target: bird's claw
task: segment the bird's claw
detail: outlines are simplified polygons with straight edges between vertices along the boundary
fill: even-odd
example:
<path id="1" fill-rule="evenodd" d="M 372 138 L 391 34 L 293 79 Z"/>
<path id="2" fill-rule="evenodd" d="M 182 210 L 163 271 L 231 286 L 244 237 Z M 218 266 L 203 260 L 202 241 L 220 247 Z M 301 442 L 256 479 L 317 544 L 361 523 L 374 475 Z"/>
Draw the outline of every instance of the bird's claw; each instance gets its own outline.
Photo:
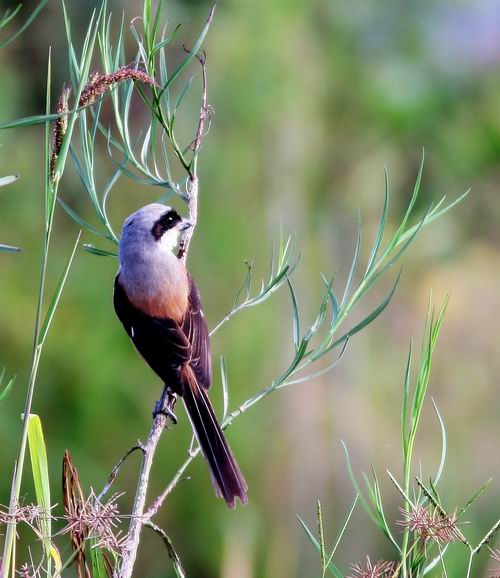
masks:
<path id="1" fill-rule="evenodd" d="M 166 387 L 161 397 L 155 404 L 153 412 L 153 420 L 159 415 L 163 415 L 170 419 L 175 426 L 178 422 L 177 417 L 173 411 L 173 408 L 175 404 L 176 398 L 175 394 L 171 392 L 169 388 Z"/>

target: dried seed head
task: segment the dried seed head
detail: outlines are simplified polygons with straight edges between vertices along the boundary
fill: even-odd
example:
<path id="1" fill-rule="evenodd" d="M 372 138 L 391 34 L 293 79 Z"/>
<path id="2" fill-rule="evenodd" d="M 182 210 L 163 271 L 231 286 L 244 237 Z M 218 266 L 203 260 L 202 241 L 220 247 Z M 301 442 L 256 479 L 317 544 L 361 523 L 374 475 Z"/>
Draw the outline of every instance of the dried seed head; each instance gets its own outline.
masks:
<path id="1" fill-rule="evenodd" d="M 51 180 L 54 179 L 56 163 L 60 152 L 65 133 L 66 135 L 68 120 L 67 115 L 69 111 L 69 99 L 71 92 L 71 88 L 65 86 L 62 91 L 56 108 L 56 112 L 61 115 L 56 121 L 54 126 L 53 139 L 50 167 Z"/>
<path id="2" fill-rule="evenodd" d="M 41 521 L 51 517 L 50 512 L 33 503 L 25 506 L 21 506 L 19 505 L 11 512 L 4 510 L 0 510 L 0 524 L 19 523 L 23 522 L 33 526 L 39 527 Z"/>
<path id="3" fill-rule="evenodd" d="M 124 66 L 115 72 L 108 74 L 101 74 L 94 72 L 89 78 L 89 82 L 82 91 L 79 101 L 79 106 L 84 106 L 92 104 L 112 86 L 125 80 L 132 80 L 140 82 L 144 84 L 158 86 L 155 80 L 146 73 L 131 66 Z"/>
<path id="4" fill-rule="evenodd" d="M 121 536 L 121 532 L 116 532 L 117 525 L 121 522 L 121 517 L 117 506 L 116 501 L 122 494 L 116 494 L 107 502 L 103 504 L 98 499 L 92 491 L 87 500 L 81 502 L 79 506 L 66 514 L 67 526 L 63 529 L 62 533 L 71 533 L 72 536 L 76 535 L 85 538 L 92 536 L 97 539 L 95 547 L 107 548 L 119 555 L 126 546 L 126 537 Z"/>
<path id="5" fill-rule="evenodd" d="M 390 578 L 394 571 L 395 566 L 394 562 L 380 560 L 373 565 L 368 555 L 366 558 L 366 565 L 363 566 L 361 563 L 351 564 L 351 568 L 354 573 L 347 578 Z"/>
<path id="6" fill-rule="evenodd" d="M 397 523 L 405 527 L 410 531 L 415 532 L 419 535 L 420 539 L 425 542 L 431 539 L 439 543 L 450 543 L 460 539 L 460 535 L 456 522 L 456 513 L 450 516 L 434 510 L 431 513 L 428 508 L 418 506 L 409 512 L 401 508 L 399 509 L 405 518 Z"/>

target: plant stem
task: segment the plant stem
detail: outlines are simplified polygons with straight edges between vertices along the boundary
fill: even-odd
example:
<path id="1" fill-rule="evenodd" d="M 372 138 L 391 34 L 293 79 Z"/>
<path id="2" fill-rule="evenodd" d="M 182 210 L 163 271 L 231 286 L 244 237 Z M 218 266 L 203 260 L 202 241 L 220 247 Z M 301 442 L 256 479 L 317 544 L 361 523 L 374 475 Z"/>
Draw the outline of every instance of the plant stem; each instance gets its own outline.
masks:
<path id="1" fill-rule="evenodd" d="M 128 543 L 122 558 L 119 571 L 114 573 L 115 578 L 131 578 L 136 558 L 140 540 L 141 532 L 145 521 L 144 512 L 150 472 L 158 443 L 162 433 L 165 428 L 167 417 L 160 412 L 154 419 L 148 438 L 143 447 L 143 456 L 140 474 L 131 515 L 131 520 L 128 532 Z"/>
<path id="2" fill-rule="evenodd" d="M 469 558 L 468 565 L 467 569 L 466 578 L 470 578 L 470 575 L 472 567 L 473 557 L 475 552 L 471 549 L 470 555 Z"/>
<path id="3" fill-rule="evenodd" d="M 166 424 L 166 418 L 164 414 L 159 413 L 154 419 L 147 441 L 143 448 L 143 458 L 131 515 L 131 520 L 128 532 L 128 543 L 118 571 L 114 572 L 114 578 L 128 578 L 132 576 L 143 527 L 158 510 L 169 492 L 164 493 L 162 501 L 156 500 L 152 507 L 144 514 L 150 472 L 158 443 Z M 180 247 L 178 257 L 185 264 L 187 258 L 189 247 L 197 222 L 198 180 L 196 172 L 196 161 L 189 170 L 188 199 L 188 207 L 189 219 L 192 225 L 183 238 Z M 201 60 L 203 77 L 203 89 L 199 120 L 193 148 L 195 157 L 200 150 L 206 116 L 207 104 L 206 80 L 204 64 Z M 183 469 L 173 481 L 172 489 L 182 474 Z M 163 403 L 169 403 L 168 396 L 163 395 Z"/>

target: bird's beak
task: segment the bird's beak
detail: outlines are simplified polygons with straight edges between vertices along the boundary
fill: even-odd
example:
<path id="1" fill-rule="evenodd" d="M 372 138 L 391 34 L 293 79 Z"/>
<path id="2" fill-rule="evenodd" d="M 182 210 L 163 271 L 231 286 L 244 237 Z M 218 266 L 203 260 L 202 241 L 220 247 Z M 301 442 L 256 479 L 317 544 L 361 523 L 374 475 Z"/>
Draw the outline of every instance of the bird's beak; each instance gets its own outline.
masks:
<path id="1" fill-rule="evenodd" d="M 177 226 L 178 230 L 183 231 L 188 229 L 192 227 L 192 223 L 187 219 L 183 218 L 179 224 Z"/>

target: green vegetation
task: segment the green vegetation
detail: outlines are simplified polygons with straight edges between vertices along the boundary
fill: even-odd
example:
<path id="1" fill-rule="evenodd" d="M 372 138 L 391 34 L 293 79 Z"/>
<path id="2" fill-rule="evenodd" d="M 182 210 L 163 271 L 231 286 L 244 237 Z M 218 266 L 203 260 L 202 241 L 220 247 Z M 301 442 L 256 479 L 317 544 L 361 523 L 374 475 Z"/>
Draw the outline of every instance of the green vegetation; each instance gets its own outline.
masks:
<path id="1" fill-rule="evenodd" d="M 135 575 L 155 576 L 284 577 L 317 575 L 390 576 L 486 576 L 494 564 L 498 490 L 482 486 L 499 465 L 493 444 L 497 418 L 493 402 L 497 357 L 494 323 L 497 207 L 491 203 L 498 136 L 493 94 L 500 93 L 486 66 L 474 75 L 447 71 L 448 63 L 426 47 L 438 40 L 420 26 L 421 17 L 442 26 L 444 43 L 449 23 L 435 5 L 415 9 L 392 37 L 381 25 L 385 11 L 368 2 L 359 13 L 340 2 L 323 5 L 282 0 L 251 6 L 231 2 L 217 8 L 144 0 L 140 16 L 133 3 L 39 3 L 27 16 L 15 6 L 0 20 L 3 93 L 0 100 L 1 175 L 0 202 L 1 241 L 0 252 L 0 398 L 3 477 L 0 521 L 5 524 L 2 576 L 110 575 L 123 553 L 137 474 L 134 442 L 146 437 L 161 384 L 132 352 L 112 312 L 111 295 L 120 225 L 126 214 L 153 200 L 172 203 L 198 223 L 189 254 L 189 267 L 199 283 L 212 332 L 214 367 L 221 366 L 212 393 L 250 486 L 250 507 L 229 512 L 213 497 L 186 419 L 163 435 L 152 471 L 148 504 L 158 495 L 163 503 L 143 537 Z M 434 354 L 444 312 L 428 315 L 413 389 L 411 347 L 404 376 L 401 434 L 396 430 L 399 395 L 396 368 L 430 289 L 439 295 L 451 292 L 446 338 Z M 480 182 L 483 190 L 467 201 L 467 210 L 455 208 L 467 193 L 447 198 L 433 191 L 461 188 L 464 181 Z M 387 476 L 365 476 L 362 489 L 355 474 L 359 460 L 387 469 Z M 428 406 L 431 360 L 437 381 L 435 420 Z M 443 504 L 458 504 L 477 487 L 482 488 L 457 512 Z M 332 519 L 339 531 L 332 548 L 326 545 Z M 306 519 L 317 502 L 318 534 Z M 417 154 L 423 144 L 430 153 L 426 168 Z M 372 184 L 386 162 L 385 182 Z M 479 113 L 471 119 L 465 112 L 472 101 Z M 307 542 L 307 535 L 319 552 L 320 566 Z M 399 467 L 398 435 L 402 438 L 403 462 Z M 397 187 L 389 195 L 389 170 Z M 242 286 L 238 267 L 246 255 Z M 339 461 L 343 438 L 347 465 Z M 29 451 L 32 476 L 23 465 Z M 108 478 L 114 464 L 127 451 L 126 457 Z M 275 237 L 269 268 L 265 257 Z M 44 81 L 45 115 L 39 99 Z M 349 473 L 356 496 L 344 482 Z M 464 514 L 472 516 L 464 531 Z M 59 480 L 64 455 L 63 487 Z"/>

